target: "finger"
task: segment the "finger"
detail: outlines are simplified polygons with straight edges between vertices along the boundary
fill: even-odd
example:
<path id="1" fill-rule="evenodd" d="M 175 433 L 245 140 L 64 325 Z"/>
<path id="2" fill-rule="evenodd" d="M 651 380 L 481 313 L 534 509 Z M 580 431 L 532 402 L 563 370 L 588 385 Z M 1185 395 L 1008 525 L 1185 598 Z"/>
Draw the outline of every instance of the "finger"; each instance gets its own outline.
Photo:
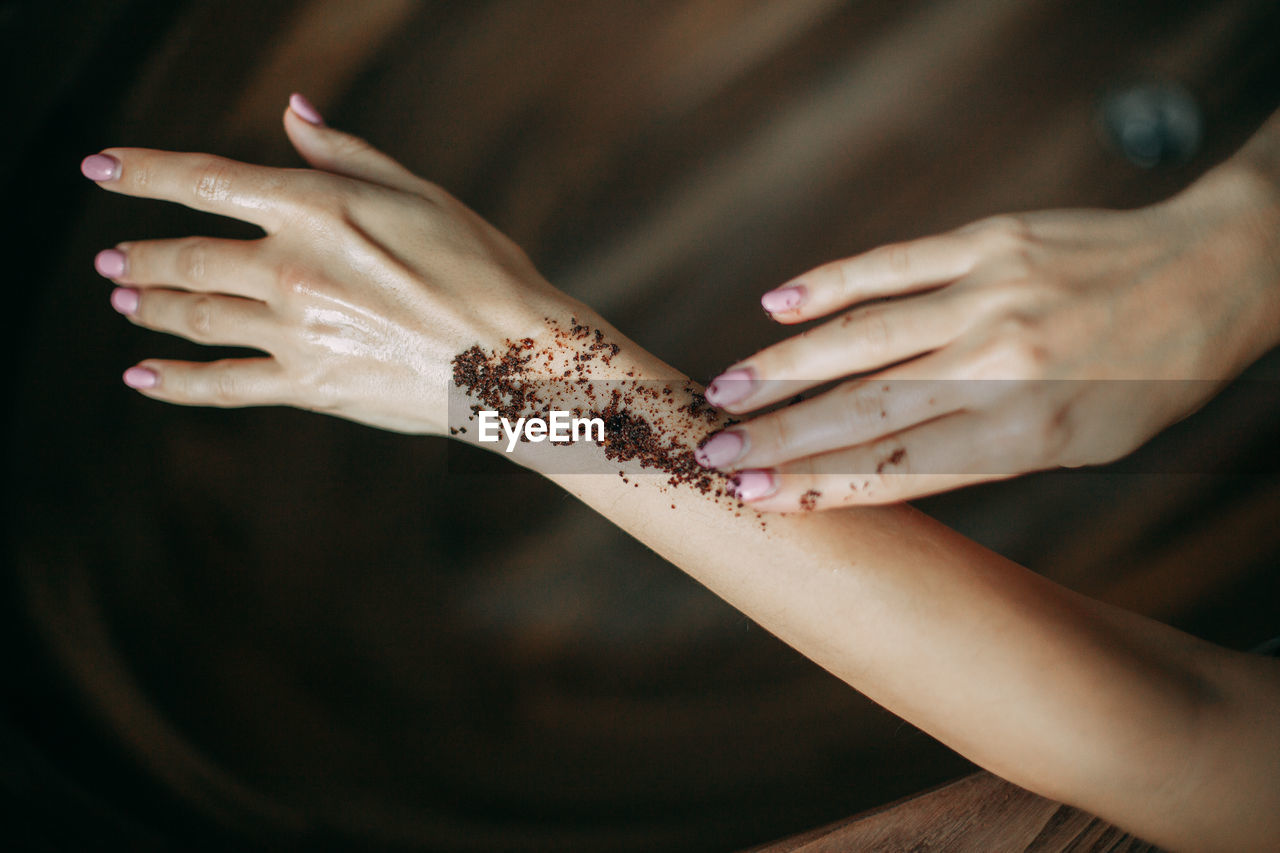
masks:
<path id="1" fill-rule="evenodd" d="M 261 241 L 228 240 L 198 237 L 128 242 L 100 252 L 95 259 L 95 266 L 100 274 L 121 284 L 141 285 L 145 287 L 168 286 L 193 291 L 226 293 L 266 301 L 274 292 L 273 274 L 261 262 Z"/>
<path id="2" fill-rule="evenodd" d="M 297 199 L 314 190 L 302 186 L 304 172 L 279 169 L 243 163 L 209 154 L 183 153 L 137 148 L 112 148 L 84 159 L 81 172 L 105 189 L 126 195 L 172 201 L 194 209 L 231 217 L 255 224 L 270 232 L 277 231 L 292 214 Z"/>
<path id="3" fill-rule="evenodd" d="M 392 158 L 376 149 L 363 139 L 337 130 L 325 124 L 318 111 L 304 96 L 294 93 L 284 114 L 285 131 L 296 150 L 312 166 L 321 170 L 413 193 L 420 193 L 427 182 L 415 175 Z"/>
<path id="4" fill-rule="evenodd" d="M 706 395 L 709 402 L 736 414 L 778 401 L 835 378 L 880 368 L 949 344 L 965 331 L 964 323 L 957 320 L 967 315 L 958 299 L 974 297 L 934 294 L 863 307 L 774 345 L 735 365 L 708 385 Z"/>
<path id="5" fill-rule="evenodd" d="M 205 363 L 150 359 L 126 370 L 123 377 L 125 384 L 152 398 L 176 404 L 222 407 L 239 407 L 261 405 L 288 405 L 290 388 L 280 365 L 272 358 L 251 358 L 247 359 L 226 359 Z"/>
<path id="6" fill-rule="evenodd" d="M 993 433 L 993 418 L 985 413 L 959 412 L 860 446 L 826 453 L 770 468 L 744 470 L 735 476 L 735 491 L 741 500 L 762 511 L 820 510 L 853 505 L 882 504 L 908 500 L 980 482 L 1002 479 L 1042 467 Z"/>
<path id="7" fill-rule="evenodd" d="M 111 296 L 112 306 L 136 324 L 146 328 L 179 336 L 200 344 L 250 347 L 270 351 L 277 335 L 277 323 L 270 309 L 264 303 L 240 297 L 187 292 L 154 288 L 118 288 Z"/>
<path id="8" fill-rule="evenodd" d="M 972 270 L 980 255 L 980 243 L 966 234 L 953 232 L 879 247 L 857 256 L 824 264 L 763 295 L 760 303 L 774 319 L 784 323 L 796 323 L 822 316 L 839 309 L 874 298 L 918 292 L 962 277 Z"/>
<path id="9" fill-rule="evenodd" d="M 966 405 L 965 383 L 951 380 L 897 380 L 867 379 L 847 382 L 817 397 L 794 404 L 727 429 L 713 436 L 698 450 L 697 458 L 703 465 L 724 469 L 769 467 L 838 449 L 862 444 L 957 411 Z"/>
<path id="10" fill-rule="evenodd" d="M 771 466 L 825 452 L 858 445 L 961 410 L 987 408 L 1008 393 L 1007 383 L 963 378 L 967 360 L 949 347 L 938 352 L 861 379 L 848 381 L 821 395 L 779 409 L 716 433 L 698 449 L 697 458 L 702 465 L 730 470 Z"/>

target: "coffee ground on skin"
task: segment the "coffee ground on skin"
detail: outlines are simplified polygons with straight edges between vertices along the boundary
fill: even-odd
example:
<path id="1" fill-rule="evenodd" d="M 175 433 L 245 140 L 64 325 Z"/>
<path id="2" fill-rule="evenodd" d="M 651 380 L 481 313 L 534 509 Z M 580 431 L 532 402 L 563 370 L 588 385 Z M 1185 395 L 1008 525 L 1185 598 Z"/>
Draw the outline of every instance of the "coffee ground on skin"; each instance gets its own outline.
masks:
<path id="1" fill-rule="evenodd" d="M 887 467 L 899 465 L 906 456 L 906 452 L 904 448 L 898 448 L 888 457 L 882 460 L 877 464 L 876 471 L 877 474 L 882 474 Z"/>
<path id="2" fill-rule="evenodd" d="M 551 408 L 567 408 L 562 399 L 571 398 L 577 403 L 571 409 L 576 417 L 601 418 L 605 425 L 603 451 L 607 460 L 633 463 L 668 474 L 667 485 L 692 487 L 704 495 L 733 500 L 739 510 L 745 505 L 732 496 L 727 474 L 700 466 L 684 437 L 691 427 L 717 425 L 717 412 L 687 380 L 682 389 L 689 399 L 672 413 L 653 404 L 664 404 L 674 394 L 670 386 L 660 388 L 634 379 L 634 371 L 627 372 L 628 379 L 603 380 L 590 372 L 597 363 L 607 369 L 621 347 L 606 340 L 602 332 L 573 320 L 567 330 L 548 317 L 549 342 L 540 345 L 530 338 L 506 342 L 502 350 L 486 351 L 476 344 L 452 359 L 453 383 L 478 402 L 471 405 L 472 420 L 480 410 L 493 410 L 513 422 L 521 417 L 542 416 Z M 565 395 L 560 401 L 545 397 Z M 623 470 L 618 476 L 630 483 Z"/>

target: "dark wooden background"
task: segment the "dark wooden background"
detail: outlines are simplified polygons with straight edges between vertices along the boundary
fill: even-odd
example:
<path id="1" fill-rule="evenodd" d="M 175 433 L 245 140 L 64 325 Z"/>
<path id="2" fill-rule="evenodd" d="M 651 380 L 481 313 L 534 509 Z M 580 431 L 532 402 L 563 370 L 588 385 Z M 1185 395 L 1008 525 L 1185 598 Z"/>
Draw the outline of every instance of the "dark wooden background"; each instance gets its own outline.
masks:
<path id="1" fill-rule="evenodd" d="M 114 144 L 210 151 L 271 164 L 296 165 L 278 124 L 289 91 L 307 91 L 333 123 L 361 134 L 453 192 L 523 244 L 546 275 L 672 363 L 701 379 L 783 333 L 758 311 L 758 293 L 818 262 L 1003 211 L 1071 205 L 1131 207 L 1165 197 L 1232 152 L 1280 102 L 1280 6 L 1269 0 L 1116 3 L 1093 0 L 530 2 L 68 0 L 0 3 L 6 72 L 4 153 L 9 425 L 4 587 L 3 826 L 23 849 L 90 849 L 117 837 L 139 849 L 730 850 L 827 822 L 965 773 L 966 763 L 807 662 L 581 506 L 529 474 L 448 474 L 445 441 L 387 434 L 290 410 L 218 411 L 165 407 L 123 389 L 118 373 L 142 356 L 209 357 L 207 350 L 138 330 L 111 312 L 92 254 L 118 240 L 199 233 L 249 236 L 247 227 L 95 191 L 76 172 L 80 157 Z M 924 508 L 999 551 L 1064 583 L 1242 649 L 1280 631 L 1280 484 L 1270 464 L 1280 397 L 1261 382 L 1243 383 L 1115 469 L 1041 475 L 925 501 Z M 1187 164 L 1143 170 L 1118 155 L 1098 128 L 1099 99 L 1143 79 L 1182 84 L 1204 110 L 1205 144 Z M 1250 375 L 1276 377 L 1274 356 Z"/>

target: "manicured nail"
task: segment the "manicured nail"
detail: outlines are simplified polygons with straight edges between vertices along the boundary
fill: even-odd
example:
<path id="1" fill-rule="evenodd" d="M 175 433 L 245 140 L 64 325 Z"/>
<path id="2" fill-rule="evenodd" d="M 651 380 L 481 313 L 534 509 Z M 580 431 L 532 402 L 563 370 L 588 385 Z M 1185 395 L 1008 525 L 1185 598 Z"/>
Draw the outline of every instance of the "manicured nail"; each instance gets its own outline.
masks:
<path id="1" fill-rule="evenodd" d="M 722 407 L 744 399 L 752 392 L 755 382 L 754 374 L 750 369 L 738 368 L 727 372 L 715 378 L 706 389 L 705 398 L 713 405 Z"/>
<path id="2" fill-rule="evenodd" d="M 721 467 L 735 462 L 743 453 L 746 443 L 743 435 L 739 432 L 730 430 L 717 433 L 709 437 L 695 452 L 695 457 L 698 463 L 704 467 Z"/>
<path id="3" fill-rule="evenodd" d="M 127 369 L 123 375 L 124 383 L 130 387 L 140 389 L 145 389 L 155 387 L 158 383 L 159 379 L 158 374 L 154 371 L 144 367 L 137 366 Z"/>
<path id="4" fill-rule="evenodd" d="M 95 256 L 94 265 L 98 273 L 104 277 L 112 279 L 119 278 L 124 274 L 126 263 L 126 258 L 124 253 L 116 249 L 108 249 L 100 252 Z"/>
<path id="5" fill-rule="evenodd" d="M 777 491 L 777 485 L 776 478 L 771 470 L 765 469 L 749 469 L 740 472 L 731 479 L 729 484 L 734 493 L 740 500 L 748 502 L 770 496 Z"/>
<path id="6" fill-rule="evenodd" d="M 112 291 L 110 298 L 111 306 L 120 313 L 126 315 L 132 315 L 137 311 L 139 303 L 139 293 L 135 288 L 119 287 Z"/>
<path id="7" fill-rule="evenodd" d="M 82 174 L 91 180 L 99 182 L 116 180 L 120 174 L 120 162 L 112 156 L 103 154 L 94 154 L 82 159 L 81 168 Z"/>
<path id="8" fill-rule="evenodd" d="M 764 293 L 761 298 L 761 305 L 768 313 L 774 313 L 790 311 L 796 309 L 804 300 L 806 293 L 804 285 L 790 285 Z"/>
<path id="9" fill-rule="evenodd" d="M 300 118 L 309 123 L 318 126 L 324 126 L 325 122 L 317 109 L 305 96 L 299 93 L 292 93 L 289 100 L 289 106 Z"/>

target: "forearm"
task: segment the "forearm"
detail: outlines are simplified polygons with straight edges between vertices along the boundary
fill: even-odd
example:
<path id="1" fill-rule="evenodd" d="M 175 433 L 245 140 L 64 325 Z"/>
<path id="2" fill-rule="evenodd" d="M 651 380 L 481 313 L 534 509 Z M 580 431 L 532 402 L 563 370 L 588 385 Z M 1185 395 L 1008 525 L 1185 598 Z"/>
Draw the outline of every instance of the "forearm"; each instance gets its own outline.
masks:
<path id="1" fill-rule="evenodd" d="M 1195 784 L 1195 746 L 1201 742 L 1205 711 L 1220 691 L 1216 664 L 1225 653 L 1154 622 L 1089 601 L 1003 559 L 906 506 L 836 512 L 762 516 L 734 501 L 684 485 L 670 485 L 665 473 L 617 476 L 618 465 L 600 456 L 596 473 L 564 473 L 547 451 L 534 458 L 517 449 L 516 456 L 571 492 L 799 651 L 890 710 L 919 726 L 980 764 L 1032 790 L 1085 807 L 1158 841 L 1185 843 L 1203 817 L 1181 807 L 1182 783 Z M 607 375 L 672 378 L 680 375 L 594 318 L 621 348 Z M 1243 764 L 1235 771 L 1259 792 L 1268 765 L 1244 766 L 1260 757 L 1256 736 L 1237 756 Z M 712 427 L 684 420 L 685 441 L 691 445 Z M 668 400 L 670 424 L 682 423 L 678 409 L 686 400 L 679 391 Z M 1218 807 L 1213 816 L 1230 826 L 1230 811 Z"/>
<path id="2" fill-rule="evenodd" d="M 443 393 L 450 357 L 499 345 L 510 352 L 514 372 L 546 383 L 548 391 L 626 428 L 625 441 L 582 447 L 573 469 L 549 442 L 518 446 L 513 458 L 559 483 L 828 670 L 977 761 L 1035 790 L 1089 808 L 1157 841 L 1186 846 L 1189 839 L 1223 840 L 1226 846 L 1257 848 L 1265 830 L 1280 835 L 1275 767 L 1280 765 L 1274 709 L 1280 702 L 1275 668 L 1212 648 L 1155 623 L 1082 599 L 978 547 L 906 507 L 762 517 L 725 494 L 725 483 L 692 464 L 690 446 L 716 425 L 686 379 L 546 284 L 516 247 L 453 199 L 366 145 L 289 111 L 284 119 L 294 145 L 321 172 L 273 170 L 206 156 L 113 148 L 85 160 L 84 174 L 113 192 L 170 200 L 258 224 L 268 235 L 252 242 L 197 240 L 130 242 L 99 256 L 98 270 L 118 283 L 112 304 L 139 325 L 207 343 L 252 347 L 270 356 L 205 363 L 149 359 L 126 372 L 125 380 L 151 398 L 187 405 L 293 405 L 397 431 L 444 434 L 451 420 Z M 479 390 L 504 373 L 476 373 L 455 356 L 452 375 Z M 664 392 L 647 394 L 635 382 L 674 380 Z M 603 401 L 594 381 L 618 383 Z M 641 462 L 660 473 L 625 476 Z"/>

